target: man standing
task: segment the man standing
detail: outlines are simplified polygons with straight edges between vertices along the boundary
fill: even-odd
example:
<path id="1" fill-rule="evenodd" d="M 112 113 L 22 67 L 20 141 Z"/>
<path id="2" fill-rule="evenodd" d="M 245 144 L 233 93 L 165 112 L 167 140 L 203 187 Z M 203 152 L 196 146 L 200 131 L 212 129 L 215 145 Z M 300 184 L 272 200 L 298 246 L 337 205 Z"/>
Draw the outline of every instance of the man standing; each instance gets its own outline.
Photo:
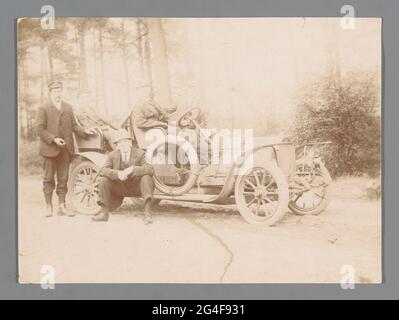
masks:
<path id="1" fill-rule="evenodd" d="M 46 217 L 53 216 L 52 194 L 55 188 L 59 200 L 58 205 L 58 215 L 74 216 L 74 214 L 66 209 L 65 200 L 67 192 L 68 173 L 71 157 L 74 153 L 74 145 L 72 132 L 81 137 L 85 138 L 90 135 L 94 135 L 95 131 L 91 129 L 83 129 L 76 123 L 72 107 L 68 104 L 62 101 L 62 96 L 63 84 L 58 81 L 51 81 L 48 86 L 49 92 L 49 103 L 39 108 L 36 120 L 36 127 L 37 133 L 40 138 L 40 146 L 39 153 L 44 159 L 43 168 L 44 172 L 43 177 L 43 190 L 47 208 L 46 213 Z M 55 175 L 57 175 L 57 185 L 55 185 Z"/>
<path id="2" fill-rule="evenodd" d="M 108 221 L 109 217 L 109 212 L 114 210 L 122 204 L 124 197 L 135 197 L 142 196 L 144 200 L 144 222 L 147 224 L 152 223 L 151 210 L 151 205 L 153 197 L 154 185 L 153 181 L 151 177 L 154 173 L 152 166 L 148 165 L 145 160 L 145 152 L 132 146 L 131 138 L 125 129 L 114 132 L 113 142 L 116 146 L 116 149 L 110 153 L 104 167 L 100 170 L 99 187 L 99 204 L 102 210 L 99 214 L 93 217 L 93 221 Z"/>

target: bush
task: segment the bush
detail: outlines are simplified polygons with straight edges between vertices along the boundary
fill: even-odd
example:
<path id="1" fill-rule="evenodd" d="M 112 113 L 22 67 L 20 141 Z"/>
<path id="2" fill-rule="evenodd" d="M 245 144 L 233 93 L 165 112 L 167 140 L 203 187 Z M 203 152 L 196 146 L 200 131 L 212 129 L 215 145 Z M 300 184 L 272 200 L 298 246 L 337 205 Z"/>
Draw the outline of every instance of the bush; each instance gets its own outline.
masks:
<path id="1" fill-rule="evenodd" d="M 380 111 L 380 88 L 377 75 L 365 73 L 350 74 L 339 81 L 333 82 L 329 78 L 322 79 L 309 83 L 305 88 L 298 104 L 294 130 L 295 138 L 297 143 L 321 141 L 331 141 L 332 143 L 323 154 L 328 168 L 333 176 L 366 174 L 374 177 L 380 173 L 380 140 L 381 136 Z"/>

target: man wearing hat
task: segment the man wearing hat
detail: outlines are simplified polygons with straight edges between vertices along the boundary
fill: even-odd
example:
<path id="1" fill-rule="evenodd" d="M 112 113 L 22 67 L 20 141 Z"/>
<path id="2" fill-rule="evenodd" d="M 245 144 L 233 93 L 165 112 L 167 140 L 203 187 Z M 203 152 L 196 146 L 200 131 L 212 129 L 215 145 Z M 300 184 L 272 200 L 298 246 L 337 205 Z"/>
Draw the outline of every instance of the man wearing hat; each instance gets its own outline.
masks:
<path id="1" fill-rule="evenodd" d="M 136 197 L 141 196 L 144 200 L 144 222 L 147 224 L 152 223 L 151 210 L 151 205 L 153 197 L 154 185 L 153 181 L 151 177 L 154 173 L 153 167 L 146 163 L 145 156 L 145 152 L 132 146 L 132 140 L 127 131 L 122 129 L 115 132 L 113 138 L 113 143 L 116 145 L 116 149 L 110 153 L 104 167 L 100 170 L 99 187 L 99 198 L 98 202 L 101 207 L 101 212 L 97 215 L 93 217 L 93 221 L 108 221 L 109 217 L 109 212 L 114 210 L 122 204 L 124 197 Z"/>
<path id="2" fill-rule="evenodd" d="M 83 129 L 76 123 L 73 110 L 71 106 L 62 100 L 62 96 L 63 84 L 58 81 L 53 81 L 48 84 L 49 94 L 49 102 L 38 109 L 36 120 L 36 129 L 37 133 L 40 138 L 40 146 L 39 153 L 44 158 L 43 169 L 43 190 L 47 208 L 46 213 L 46 217 L 53 216 L 52 194 L 55 188 L 59 200 L 58 205 L 58 215 L 74 216 L 74 214 L 66 209 L 65 200 L 67 192 L 68 173 L 71 157 L 74 153 L 73 133 L 83 138 L 96 133 L 91 129 Z M 55 174 L 57 177 L 57 184 L 55 184 Z"/>

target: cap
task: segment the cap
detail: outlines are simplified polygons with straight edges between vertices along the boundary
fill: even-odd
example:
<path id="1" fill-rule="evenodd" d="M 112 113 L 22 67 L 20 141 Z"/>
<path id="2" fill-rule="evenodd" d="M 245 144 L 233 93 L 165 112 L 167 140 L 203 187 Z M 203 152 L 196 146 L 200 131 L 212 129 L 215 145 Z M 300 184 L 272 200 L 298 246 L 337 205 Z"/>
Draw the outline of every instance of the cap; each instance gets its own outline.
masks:
<path id="1" fill-rule="evenodd" d="M 112 142 L 115 143 L 116 143 L 124 139 L 127 139 L 132 140 L 132 139 L 129 135 L 127 131 L 123 129 L 121 129 L 117 131 L 113 134 L 113 137 Z"/>
<path id="2" fill-rule="evenodd" d="M 63 83 L 59 81 L 51 81 L 48 85 L 48 89 L 50 90 L 60 88 L 62 89 L 63 87 Z"/>

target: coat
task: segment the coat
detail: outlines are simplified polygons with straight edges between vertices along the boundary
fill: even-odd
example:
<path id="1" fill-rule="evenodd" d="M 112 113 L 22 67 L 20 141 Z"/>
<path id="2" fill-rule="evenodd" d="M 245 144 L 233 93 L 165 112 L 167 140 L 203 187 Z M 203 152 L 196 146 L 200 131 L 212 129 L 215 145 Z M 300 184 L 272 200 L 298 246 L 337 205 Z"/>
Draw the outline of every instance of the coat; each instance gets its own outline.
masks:
<path id="1" fill-rule="evenodd" d="M 45 157 L 56 157 L 59 153 L 62 147 L 59 147 L 53 142 L 54 138 L 62 138 L 66 144 L 65 146 L 71 155 L 75 154 L 73 137 L 72 133 L 75 133 L 78 137 L 86 138 L 87 136 L 83 128 L 78 125 L 75 119 L 73 110 L 71 106 L 65 102 L 62 102 L 60 110 L 50 103 L 41 106 L 38 110 L 36 120 L 36 131 L 40 139 L 40 143 L 39 154 Z"/>
<path id="2" fill-rule="evenodd" d="M 148 102 L 146 103 L 142 103 L 135 107 L 136 111 L 134 112 L 135 118 L 135 124 L 138 128 L 143 129 L 147 129 L 157 127 L 163 127 L 167 128 L 167 124 L 170 114 L 176 111 L 176 107 L 174 106 L 166 108 L 162 108 L 155 102 Z"/>
<path id="3" fill-rule="evenodd" d="M 129 177 L 139 177 L 149 173 L 153 174 L 153 169 L 151 165 L 147 164 L 145 157 L 145 153 L 143 150 L 133 147 L 132 146 L 128 167 L 133 166 L 133 171 Z M 108 157 L 104 165 L 101 169 L 99 174 L 111 180 L 119 180 L 118 175 L 118 171 L 122 170 L 122 158 L 120 150 L 117 149 L 109 153 Z"/>

